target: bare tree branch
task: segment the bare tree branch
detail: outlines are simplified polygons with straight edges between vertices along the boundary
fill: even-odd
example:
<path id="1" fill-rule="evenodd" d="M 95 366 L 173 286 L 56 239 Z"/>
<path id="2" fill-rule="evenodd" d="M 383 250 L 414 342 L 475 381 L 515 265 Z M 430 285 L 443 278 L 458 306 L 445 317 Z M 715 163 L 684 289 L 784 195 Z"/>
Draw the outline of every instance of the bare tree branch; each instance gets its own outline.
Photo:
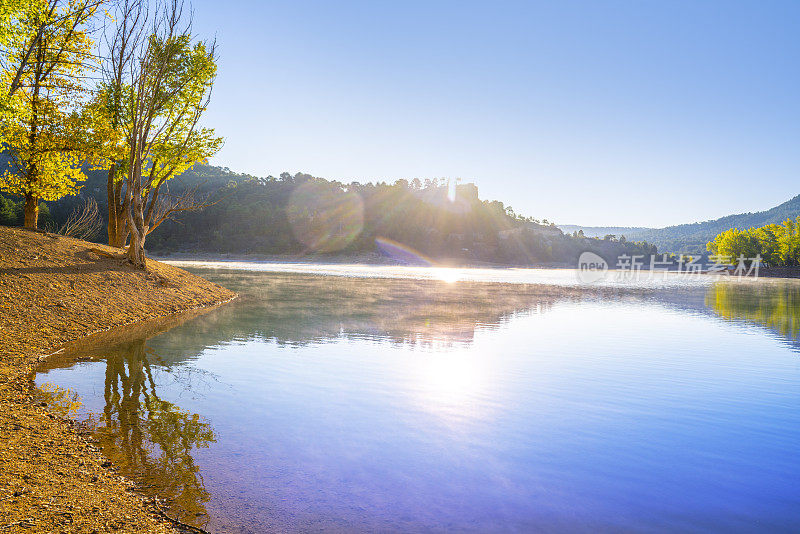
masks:
<path id="1" fill-rule="evenodd" d="M 83 204 L 75 208 L 66 221 L 57 232 L 62 235 L 82 239 L 89 240 L 97 234 L 102 226 L 102 220 L 100 216 L 97 204 L 93 197 L 88 197 Z"/>

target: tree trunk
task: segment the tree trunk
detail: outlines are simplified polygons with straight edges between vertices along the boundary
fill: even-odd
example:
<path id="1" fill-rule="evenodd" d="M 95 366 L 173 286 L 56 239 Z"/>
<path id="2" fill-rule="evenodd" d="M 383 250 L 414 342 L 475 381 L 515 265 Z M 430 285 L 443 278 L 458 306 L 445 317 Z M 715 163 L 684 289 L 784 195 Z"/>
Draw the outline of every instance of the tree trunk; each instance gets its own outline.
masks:
<path id="1" fill-rule="evenodd" d="M 118 243 L 118 233 L 117 200 L 114 194 L 114 181 L 116 165 L 112 164 L 108 172 L 107 187 L 108 213 L 108 224 L 107 229 L 109 246 L 120 247 Z"/>
<path id="2" fill-rule="evenodd" d="M 116 164 L 112 164 L 111 168 L 108 173 L 107 189 L 108 207 L 108 242 L 110 246 L 121 248 L 125 246 L 128 235 L 128 221 L 127 212 L 129 205 L 126 198 L 122 199 L 122 180 L 116 180 Z"/>
<path id="3" fill-rule="evenodd" d="M 39 199 L 31 193 L 27 193 L 25 196 L 24 219 L 24 227 L 32 229 L 37 229 L 38 225 L 39 207 Z"/>
<path id="4" fill-rule="evenodd" d="M 109 245 L 113 247 L 122 248 L 125 246 L 128 237 L 127 224 L 127 218 L 124 212 L 121 209 L 113 215 L 109 209 L 109 220 L 108 231 Z"/>
<path id="5" fill-rule="evenodd" d="M 146 260 L 144 248 L 144 236 L 139 234 L 137 229 L 133 228 L 130 233 L 130 244 L 127 251 L 127 260 L 137 268 L 146 269 Z"/>
<path id="6" fill-rule="evenodd" d="M 130 244 L 127 253 L 128 260 L 136 267 L 142 269 L 146 268 L 146 260 L 144 246 L 147 233 L 147 229 L 144 219 L 144 203 L 141 194 L 141 188 L 137 185 L 132 192 L 128 192 L 130 203 L 130 209 L 126 210 L 128 222 L 128 229 L 130 237 Z M 140 169 L 135 169 L 134 172 L 138 171 Z"/>
<path id="7" fill-rule="evenodd" d="M 121 237 L 118 232 L 118 225 L 121 221 L 118 220 L 114 214 L 109 214 L 110 217 L 108 227 L 108 242 L 109 246 L 118 248 L 122 248 L 125 244 L 121 242 Z"/>

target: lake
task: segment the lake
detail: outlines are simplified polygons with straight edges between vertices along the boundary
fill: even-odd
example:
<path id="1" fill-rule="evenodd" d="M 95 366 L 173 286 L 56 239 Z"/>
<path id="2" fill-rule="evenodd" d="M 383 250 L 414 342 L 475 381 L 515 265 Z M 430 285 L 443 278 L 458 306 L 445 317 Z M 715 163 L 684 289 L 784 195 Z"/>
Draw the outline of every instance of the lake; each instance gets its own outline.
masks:
<path id="1" fill-rule="evenodd" d="M 383 266 L 175 262 L 240 294 L 241 299 L 212 310 L 139 325 L 80 343 L 44 364 L 35 379 L 52 406 L 85 423 L 113 464 L 139 484 L 143 492 L 170 501 L 172 516 L 214 532 L 326 531 L 605 532 L 798 532 L 800 526 L 800 283 L 786 280 L 736 281 L 725 277 L 664 275 L 646 280 L 581 284 L 574 270 L 448 269 Z"/>

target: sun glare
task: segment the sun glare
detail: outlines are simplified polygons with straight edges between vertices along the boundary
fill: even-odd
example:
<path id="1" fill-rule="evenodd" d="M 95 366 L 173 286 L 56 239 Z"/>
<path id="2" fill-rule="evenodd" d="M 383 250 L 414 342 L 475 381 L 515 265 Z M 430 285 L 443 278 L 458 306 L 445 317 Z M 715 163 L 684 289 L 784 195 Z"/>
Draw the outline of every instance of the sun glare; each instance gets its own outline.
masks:
<path id="1" fill-rule="evenodd" d="M 458 419 L 475 413 L 475 397 L 484 387 L 482 370 L 478 362 L 468 354 L 460 352 L 433 354 L 419 366 L 419 396 L 418 400 L 426 410 L 449 419 Z"/>
<path id="2" fill-rule="evenodd" d="M 437 279 L 449 283 L 453 283 L 461 279 L 462 275 L 461 271 L 457 269 L 451 268 L 437 268 L 435 273 Z"/>

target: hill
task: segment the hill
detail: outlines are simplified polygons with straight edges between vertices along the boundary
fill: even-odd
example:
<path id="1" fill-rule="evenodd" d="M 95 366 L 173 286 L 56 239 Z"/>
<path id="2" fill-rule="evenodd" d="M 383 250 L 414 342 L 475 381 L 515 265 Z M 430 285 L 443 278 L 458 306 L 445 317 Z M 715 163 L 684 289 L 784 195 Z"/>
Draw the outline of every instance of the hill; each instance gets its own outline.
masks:
<path id="1" fill-rule="evenodd" d="M 800 195 L 766 211 L 730 215 L 714 220 L 672 226 L 661 228 L 587 227 L 572 225 L 560 225 L 559 227 L 566 232 L 582 230 L 586 236 L 596 235 L 601 236 L 608 234 L 623 235 L 630 240 L 642 240 L 656 245 L 661 252 L 676 252 L 701 253 L 706 251 L 706 243 L 712 240 L 717 234 L 732 228 L 746 229 L 771 224 L 778 224 L 790 218 L 794 219 L 800 215 Z"/>
<path id="2" fill-rule="evenodd" d="M 175 252 L 216 254 L 220 253 L 272 255 L 334 255 L 352 258 L 383 254 L 396 261 L 408 263 L 495 263 L 515 265 L 574 264 L 582 251 L 591 250 L 613 262 L 621 254 L 650 254 L 654 249 L 648 244 L 610 240 L 577 238 L 565 234 L 554 225 L 518 215 L 501 201 L 480 199 L 477 186 L 470 183 L 455 184 L 434 180 L 399 180 L 393 183 L 342 183 L 301 173 L 262 177 L 235 173 L 226 168 L 204 165 L 197 165 L 168 183 L 171 195 L 196 189 L 198 197 L 208 196 L 209 204 L 203 211 L 181 213 L 177 221 L 166 221 L 147 238 L 146 250 L 160 255 Z M 105 171 L 88 171 L 88 178 L 79 195 L 48 204 L 48 216 L 54 227 L 63 223 L 73 209 L 90 196 L 96 199 L 104 225 L 94 239 L 104 243 L 107 208 Z M 5 211 L 12 220 L 18 211 L 12 206 Z"/>
<path id="3" fill-rule="evenodd" d="M 623 236 L 630 236 L 637 232 L 645 231 L 651 229 L 642 227 L 608 227 L 590 226 L 568 225 L 556 225 L 564 232 L 570 234 L 574 232 L 582 231 L 585 237 L 597 237 L 602 238 L 608 235 L 614 235 L 618 237 Z"/>
<path id="4" fill-rule="evenodd" d="M 175 222 L 166 222 L 148 238 L 148 249 L 156 253 L 181 252 L 279 254 L 335 253 L 346 255 L 377 252 L 376 239 L 385 238 L 408 247 L 427 258 L 515 264 L 550 263 L 572 263 L 581 251 L 602 247 L 601 255 L 615 255 L 619 247 L 609 246 L 605 236 L 625 237 L 628 242 L 645 242 L 662 252 L 704 253 L 706 244 L 719 233 L 734 227 L 742 229 L 780 222 L 800 215 L 800 195 L 767 211 L 730 215 L 719 219 L 660 228 L 543 224 L 534 218 L 520 216 L 502 202 L 480 199 L 475 184 L 459 184 L 451 189 L 447 183 L 433 180 L 399 180 L 394 183 L 340 183 L 301 173 L 262 177 L 233 172 L 229 168 L 206 165 L 197 165 L 169 183 L 171 191 L 177 194 L 188 188 L 197 188 L 200 195 L 210 195 L 213 205 L 200 212 L 185 213 Z M 64 222 L 74 208 L 90 196 L 95 198 L 104 219 L 102 229 L 93 240 L 106 242 L 106 171 L 92 169 L 79 195 L 48 203 L 41 211 L 42 226 L 53 228 Z M 21 224 L 22 212 L 20 202 L 0 197 L 0 224 Z M 356 209 L 347 220 L 336 219 L 335 210 Z M 580 231 L 591 240 L 573 239 L 572 234 Z M 337 228 L 324 228 L 326 216 Z"/>

